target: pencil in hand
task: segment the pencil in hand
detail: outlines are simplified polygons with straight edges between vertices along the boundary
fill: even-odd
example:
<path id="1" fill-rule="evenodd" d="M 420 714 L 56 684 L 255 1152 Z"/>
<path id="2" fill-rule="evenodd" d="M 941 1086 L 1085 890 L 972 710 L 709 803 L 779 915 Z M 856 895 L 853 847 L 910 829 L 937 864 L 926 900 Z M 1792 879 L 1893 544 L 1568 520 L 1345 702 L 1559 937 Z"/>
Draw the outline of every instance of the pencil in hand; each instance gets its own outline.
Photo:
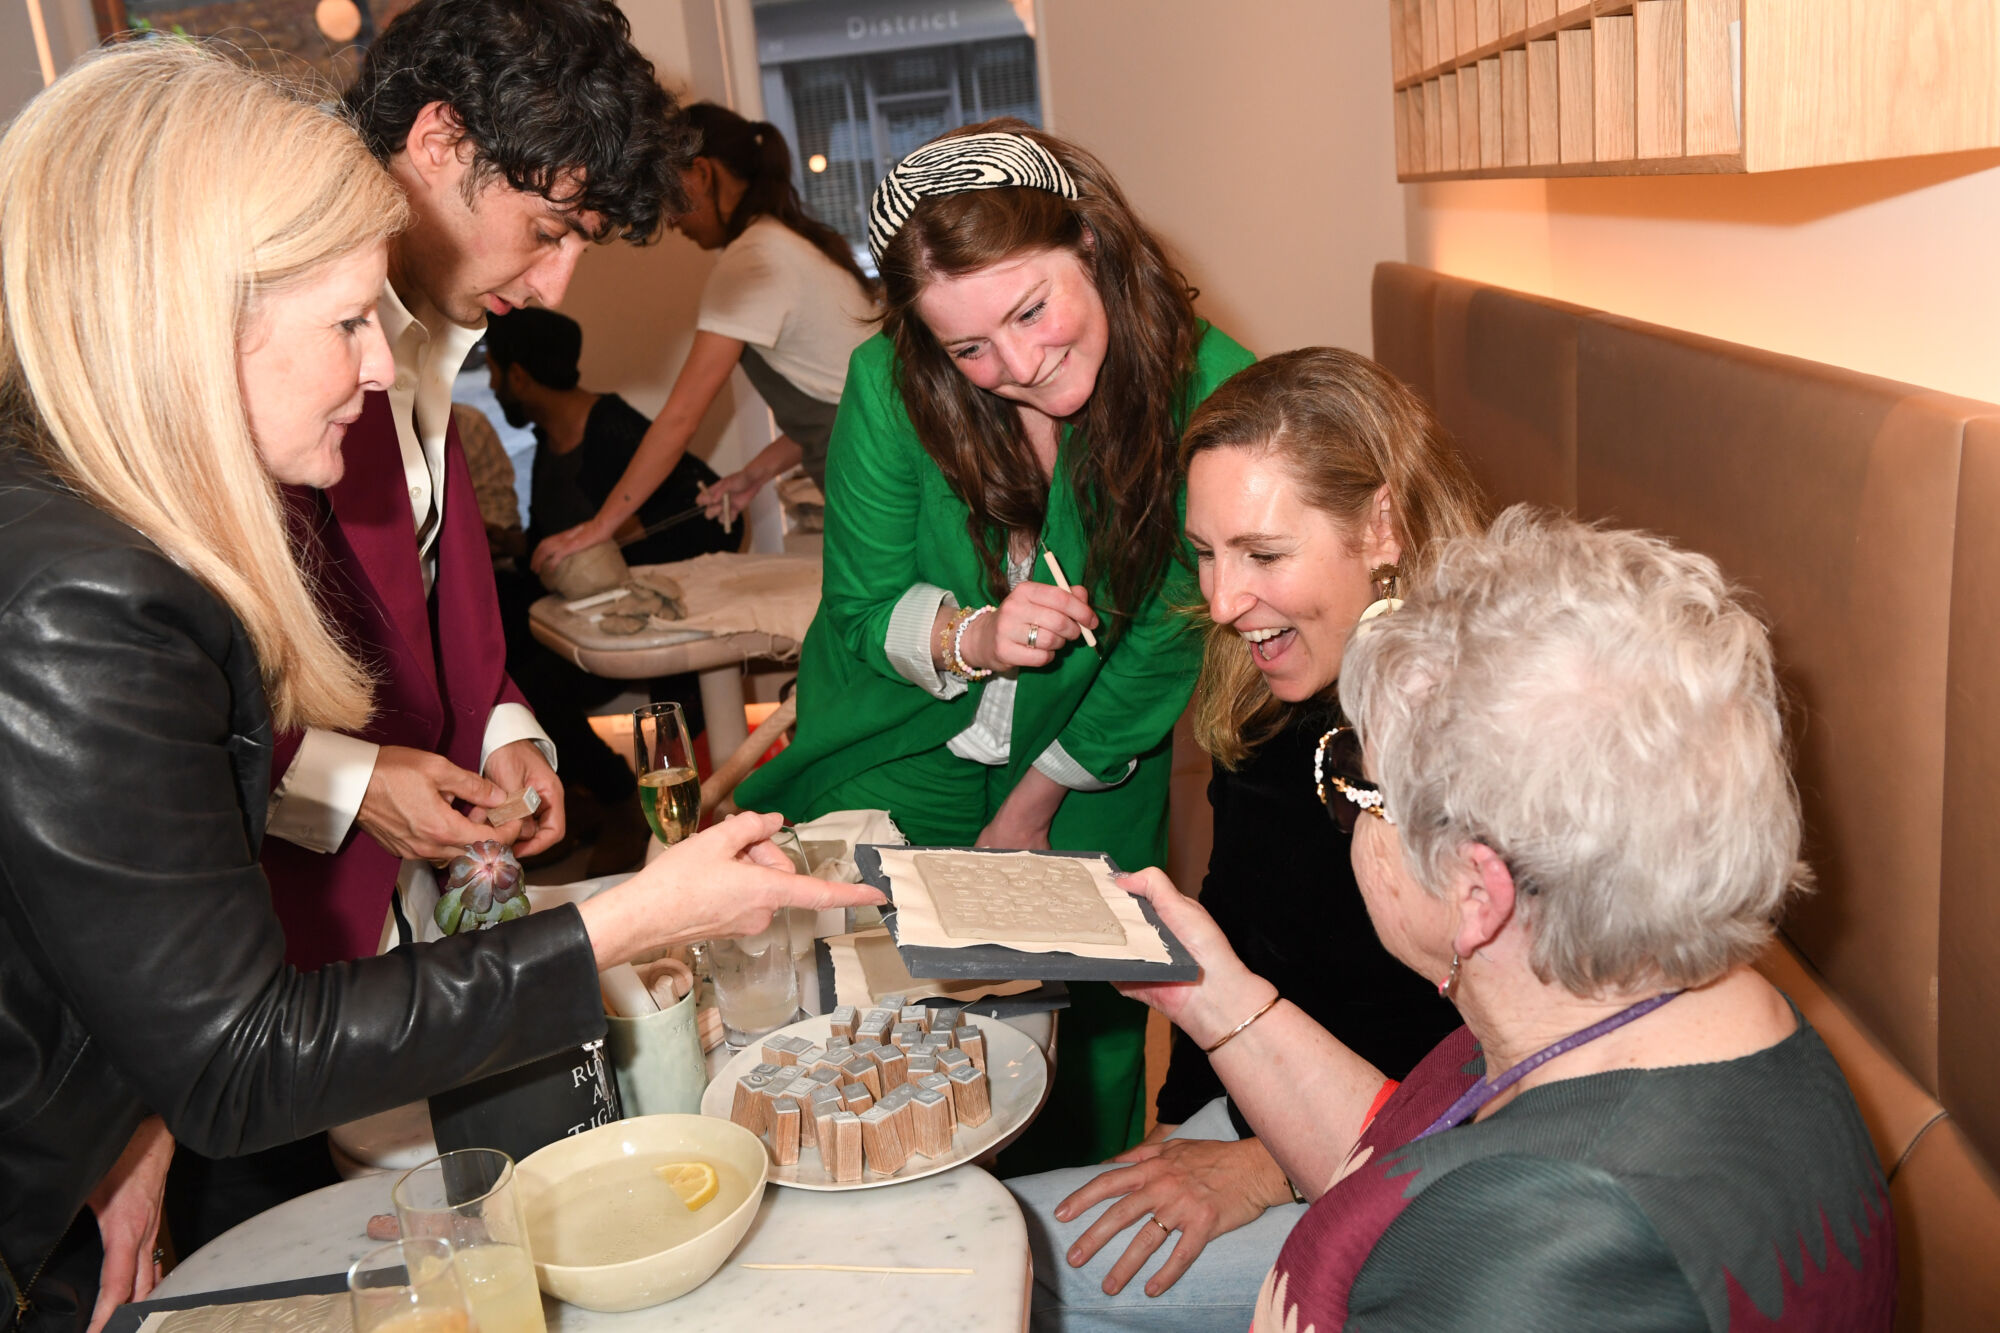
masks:
<path id="1" fill-rule="evenodd" d="M 1066 577 L 1053 551 L 1045 547 L 1044 556 L 1048 569 L 1057 584 L 1065 588 L 1074 586 Z M 1086 626 L 1079 625 L 1083 639 L 1091 648 L 1096 649 L 1098 645 L 1097 640 L 1091 629 Z"/>

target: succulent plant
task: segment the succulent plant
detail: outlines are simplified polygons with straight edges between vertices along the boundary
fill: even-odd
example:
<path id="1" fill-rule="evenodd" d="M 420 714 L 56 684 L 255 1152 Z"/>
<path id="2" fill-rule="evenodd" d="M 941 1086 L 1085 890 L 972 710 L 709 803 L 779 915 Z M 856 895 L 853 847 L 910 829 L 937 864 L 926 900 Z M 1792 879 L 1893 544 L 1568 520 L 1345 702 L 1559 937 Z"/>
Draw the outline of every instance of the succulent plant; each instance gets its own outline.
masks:
<path id="1" fill-rule="evenodd" d="M 472 844 L 449 864 L 443 893 L 434 912 L 437 923 L 447 934 L 468 933 L 528 914 L 529 907 L 522 868 L 506 844 L 490 840 Z"/>

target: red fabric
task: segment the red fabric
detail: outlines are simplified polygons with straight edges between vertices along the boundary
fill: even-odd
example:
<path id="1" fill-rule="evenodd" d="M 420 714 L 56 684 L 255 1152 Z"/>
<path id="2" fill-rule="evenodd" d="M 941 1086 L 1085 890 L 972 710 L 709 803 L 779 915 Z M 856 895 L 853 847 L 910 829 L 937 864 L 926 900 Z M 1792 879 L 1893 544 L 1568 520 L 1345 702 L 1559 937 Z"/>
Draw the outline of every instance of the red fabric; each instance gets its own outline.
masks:
<path id="1" fill-rule="evenodd" d="M 304 557 L 317 578 L 323 610 L 375 674 L 375 712 L 361 739 L 440 753 L 464 769 L 477 771 L 487 721 L 499 702 L 526 702 L 505 673 L 505 649 L 486 535 L 455 423 L 446 430 L 443 524 L 436 545 L 438 572 L 431 600 L 426 602 L 402 455 L 388 398 L 380 392 L 366 395 L 363 414 L 346 435 L 344 479 L 326 492 L 287 486 L 286 501 Z M 375 953 L 400 863 L 356 826 L 336 853 L 316 853 L 272 836 L 265 839 L 261 857 L 287 937 L 287 960 L 306 970 Z M 274 791 L 298 750 L 302 732 L 276 736 L 271 781 Z"/>
<path id="2" fill-rule="evenodd" d="M 1384 1082 L 1365 1113 L 1361 1128 L 1361 1134 L 1365 1135 L 1381 1110 L 1400 1085 L 1399 1080 L 1389 1079 Z"/>

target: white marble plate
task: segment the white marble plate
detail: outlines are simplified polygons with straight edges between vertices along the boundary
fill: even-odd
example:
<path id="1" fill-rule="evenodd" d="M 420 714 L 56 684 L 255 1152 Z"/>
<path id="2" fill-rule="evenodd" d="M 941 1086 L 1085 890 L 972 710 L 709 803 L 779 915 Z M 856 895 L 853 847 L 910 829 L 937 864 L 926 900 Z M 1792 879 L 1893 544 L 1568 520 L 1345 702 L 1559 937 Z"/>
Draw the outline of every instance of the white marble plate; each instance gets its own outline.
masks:
<path id="1" fill-rule="evenodd" d="M 1031 1120 L 1046 1096 L 1048 1078 L 1045 1060 L 1033 1041 L 1006 1022 L 983 1016 L 967 1015 L 985 1033 L 992 1114 L 986 1123 L 975 1128 L 957 1127 L 949 1154 L 935 1159 L 914 1155 L 900 1171 L 886 1176 L 867 1169 L 860 1182 L 835 1182 L 822 1165 L 817 1148 L 802 1147 L 797 1165 L 771 1167 L 769 1179 L 774 1183 L 809 1190 L 835 1191 L 877 1188 L 930 1176 L 975 1159 L 1011 1140 Z M 736 1081 L 761 1062 L 761 1041 L 735 1055 L 707 1086 L 701 1105 L 702 1114 L 728 1119 Z M 803 1020 L 768 1035 L 800 1036 L 819 1044 L 831 1034 L 831 1018 L 823 1015 Z"/>

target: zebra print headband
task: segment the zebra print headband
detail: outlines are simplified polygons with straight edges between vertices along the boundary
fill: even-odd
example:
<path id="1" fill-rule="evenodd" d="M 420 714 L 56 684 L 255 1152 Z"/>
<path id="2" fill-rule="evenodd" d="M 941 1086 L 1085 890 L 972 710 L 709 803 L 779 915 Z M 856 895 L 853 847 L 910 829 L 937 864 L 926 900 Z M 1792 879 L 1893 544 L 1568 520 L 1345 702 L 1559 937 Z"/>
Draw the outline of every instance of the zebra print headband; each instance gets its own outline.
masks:
<path id="1" fill-rule="evenodd" d="M 998 132 L 942 138 L 921 147 L 903 159 L 875 189 L 869 211 L 869 244 L 878 268 L 891 241 L 923 199 L 968 191 L 1008 187 L 1029 187 L 1052 192 L 1066 199 L 1076 199 L 1079 193 L 1071 176 L 1046 148 L 1032 139 L 1013 133 Z"/>

